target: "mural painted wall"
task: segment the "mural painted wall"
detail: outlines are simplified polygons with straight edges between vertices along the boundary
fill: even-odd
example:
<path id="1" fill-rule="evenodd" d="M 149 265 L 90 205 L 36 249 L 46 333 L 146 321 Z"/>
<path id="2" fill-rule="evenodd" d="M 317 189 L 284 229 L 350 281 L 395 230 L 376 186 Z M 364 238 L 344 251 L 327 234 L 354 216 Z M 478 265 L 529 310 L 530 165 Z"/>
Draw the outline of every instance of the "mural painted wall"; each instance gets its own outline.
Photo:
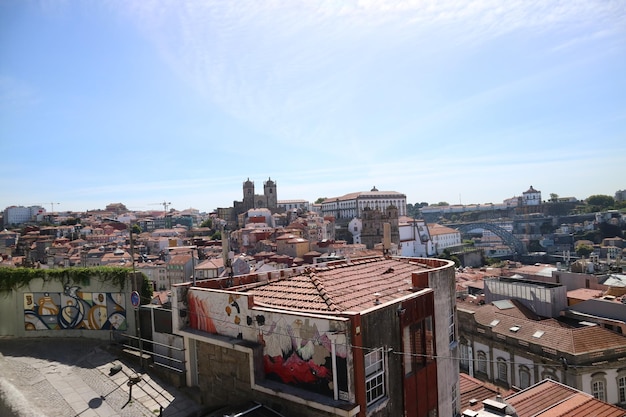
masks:
<path id="1" fill-rule="evenodd" d="M 126 314 L 124 293 L 88 292 L 82 292 L 78 286 L 66 287 L 65 292 L 28 292 L 23 294 L 24 320 L 24 326 L 27 331 L 73 329 L 102 330 L 127 330 Z"/>
<path id="2" fill-rule="evenodd" d="M 187 293 L 189 326 L 194 329 L 261 343 L 264 347 L 264 369 L 266 378 L 331 397 L 334 395 L 334 381 L 336 380 L 340 398 L 348 399 L 347 341 L 345 335 L 346 321 L 263 311 L 248 308 L 248 294 L 228 292 L 191 290 Z M 336 369 L 335 379 L 333 375 L 333 350 Z"/>

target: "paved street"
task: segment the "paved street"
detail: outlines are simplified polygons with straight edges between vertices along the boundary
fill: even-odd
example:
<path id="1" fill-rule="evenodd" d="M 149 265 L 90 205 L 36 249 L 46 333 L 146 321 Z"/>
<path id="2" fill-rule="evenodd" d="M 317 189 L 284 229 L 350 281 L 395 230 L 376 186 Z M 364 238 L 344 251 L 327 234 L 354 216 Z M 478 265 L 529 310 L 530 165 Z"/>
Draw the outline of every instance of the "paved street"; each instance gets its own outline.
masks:
<path id="1" fill-rule="evenodd" d="M 35 339 L 0 339 L 0 415 L 11 417 L 89 417 L 122 416 L 126 417 L 151 416 L 183 417 L 200 416 L 202 407 L 177 389 L 164 384 L 157 378 L 140 371 L 139 367 L 122 360 L 108 350 L 108 342 L 81 338 L 66 338 L 62 339 L 39 338 Z M 120 365 L 122 370 L 110 376 L 111 368 Z"/>

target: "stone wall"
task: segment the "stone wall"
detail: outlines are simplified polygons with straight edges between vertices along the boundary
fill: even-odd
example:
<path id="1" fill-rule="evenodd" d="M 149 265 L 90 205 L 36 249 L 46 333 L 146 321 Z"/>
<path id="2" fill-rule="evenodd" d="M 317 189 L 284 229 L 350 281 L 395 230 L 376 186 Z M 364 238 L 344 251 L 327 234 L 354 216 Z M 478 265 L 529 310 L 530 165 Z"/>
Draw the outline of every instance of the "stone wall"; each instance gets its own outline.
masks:
<path id="1" fill-rule="evenodd" d="M 198 343 L 197 355 L 198 367 L 198 382 L 202 395 L 202 403 L 211 406 L 220 406 L 242 402 L 252 399 L 250 372 L 250 361 L 247 353 L 206 343 Z"/>

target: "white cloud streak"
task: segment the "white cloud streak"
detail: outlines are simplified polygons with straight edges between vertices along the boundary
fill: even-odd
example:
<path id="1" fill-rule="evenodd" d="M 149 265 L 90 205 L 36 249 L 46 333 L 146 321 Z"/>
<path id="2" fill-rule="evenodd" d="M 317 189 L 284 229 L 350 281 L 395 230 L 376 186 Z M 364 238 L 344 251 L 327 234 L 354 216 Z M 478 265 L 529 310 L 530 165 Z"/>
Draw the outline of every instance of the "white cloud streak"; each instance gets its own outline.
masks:
<path id="1" fill-rule="evenodd" d="M 570 1 L 549 2 L 509 1 L 367 1 L 322 2 L 258 1 L 223 2 L 187 1 L 141 1 L 131 3 L 127 12 L 153 41 L 171 67 L 197 89 L 237 119 L 273 133 L 285 143 L 302 138 L 315 138 L 321 133 L 335 132 L 339 126 L 338 114 L 346 115 L 344 106 L 357 94 L 358 82 L 350 86 L 350 80 L 358 80 L 365 65 L 373 65 L 369 58 L 393 46 L 384 42 L 415 42 L 423 47 L 449 47 L 428 45 L 442 39 L 455 43 L 478 44 L 515 31 L 526 30 L 531 37 L 544 30 L 564 30 L 572 24 L 584 25 L 591 20 L 608 22 L 613 26 L 625 21 L 620 2 Z"/>

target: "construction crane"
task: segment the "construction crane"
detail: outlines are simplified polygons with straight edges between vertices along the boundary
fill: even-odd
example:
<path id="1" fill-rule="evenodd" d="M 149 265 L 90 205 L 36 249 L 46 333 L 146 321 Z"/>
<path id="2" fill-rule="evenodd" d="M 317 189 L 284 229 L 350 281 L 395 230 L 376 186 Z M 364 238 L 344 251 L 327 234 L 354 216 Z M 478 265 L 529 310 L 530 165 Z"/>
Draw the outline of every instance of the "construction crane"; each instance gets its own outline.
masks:
<path id="1" fill-rule="evenodd" d="M 154 203 L 150 205 L 162 205 L 164 208 L 164 210 L 167 214 L 168 207 L 173 203 L 164 201 L 160 203 Z"/>
<path id="2" fill-rule="evenodd" d="M 49 203 L 46 203 L 51 205 L 51 212 L 54 212 L 54 205 L 57 205 L 62 203 L 58 203 L 53 202 Z M 39 204 L 40 207 L 43 204 Z"/>

